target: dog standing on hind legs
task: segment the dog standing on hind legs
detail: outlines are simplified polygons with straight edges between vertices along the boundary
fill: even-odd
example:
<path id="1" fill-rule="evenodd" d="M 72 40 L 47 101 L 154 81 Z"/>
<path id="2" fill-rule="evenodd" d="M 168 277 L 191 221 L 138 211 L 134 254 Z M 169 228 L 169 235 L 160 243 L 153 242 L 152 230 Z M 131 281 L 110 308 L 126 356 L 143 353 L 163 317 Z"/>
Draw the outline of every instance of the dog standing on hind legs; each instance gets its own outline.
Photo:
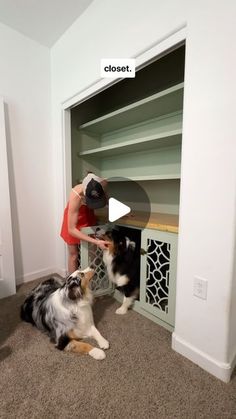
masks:
<path id="1" fill-rule="evenodd" d="M 88 268 L 82 271 L 77 270 L 68 277 L 65 282 L 63 280 L 52 278 L 45 281 L 32 290 L 21 307 L 21 319 L 31 323 L 39 329 L 47 333 L 54 342 L 57 349 L 64 350 L 76 353 L 83 353 L 88 354 L 96 360 L 101 360 L 105 358 L 105 353 L 103 349 L 109 349 L 109 343 L 100 333 L 94 325 L 92 309 L 91 310 L 92 298 L 92 293 L 89 287 L 89 283 L 95 273 L 92 269 Z M 94 347 L 86 342 L 81 342 L 82 338 L 93 338 L 97 341 L 99 348 Z"/>
<path id="2" fill-rule="evenodd" d="M 128 310 L 139 296 L 140 280 L 140 253 L 144 250 L 140 248 L 140 238 L 136 237 L 135 241 L 131 241 L 130 238 L 126 237 L 122 228 L 115 227 L 106 231 L 102 228 L 98 227 L 96 230 L 96 236 L 109 242 L 107 249 L 103 250 L 103 260 L 106 267 L 109 280 L 115 284 L 117 290 L 118 290 L 124 295 L 122 305 L 116 310 L 116 314 L 122 315 L 126 314 Z"/>

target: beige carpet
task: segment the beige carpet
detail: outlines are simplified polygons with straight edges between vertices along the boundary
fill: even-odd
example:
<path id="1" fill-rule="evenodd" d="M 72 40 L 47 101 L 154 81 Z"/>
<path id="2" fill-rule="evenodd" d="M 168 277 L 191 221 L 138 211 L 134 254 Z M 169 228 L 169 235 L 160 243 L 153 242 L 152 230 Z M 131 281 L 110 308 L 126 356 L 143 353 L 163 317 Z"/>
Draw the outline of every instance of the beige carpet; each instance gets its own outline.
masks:
<path id="1" fill-rule="evenodd" d="M 223 383 L 171 350 L 171 336 L 169 332 L 133 311 L 122 318 L 114 313 L 119 303 L 108 297 L 97 300 L 94 307 L 94 317 L 100 331 L 111 342 L 105 361 L 96 361 L 88 356 L 78 356 L 56 350 L 47 337 L 34 328 L 30 324 L 22 323 L 19 318 L 19 308 L 28 290 L 35 286 L 37 281 L 19 287 L 16 295 L 0 301 L 0 418 L 47 418 L 111 419 L 150 418 L 171 419 L 175 418 L 188 419 L 196 418 L 223 419 L 236 419 L 236 375 L 228 385 Z"/>

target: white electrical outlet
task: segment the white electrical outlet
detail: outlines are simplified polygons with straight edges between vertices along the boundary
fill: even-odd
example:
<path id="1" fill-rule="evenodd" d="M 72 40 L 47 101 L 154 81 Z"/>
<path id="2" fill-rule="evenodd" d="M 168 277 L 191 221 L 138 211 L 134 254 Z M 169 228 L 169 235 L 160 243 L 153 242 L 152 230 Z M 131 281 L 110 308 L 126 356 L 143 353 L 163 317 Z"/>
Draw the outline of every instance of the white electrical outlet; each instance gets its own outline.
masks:
<path id="1" fill-rule="evenodd" d="M 207 280 L 196 276 L 195 278 L 194 276 L 194 287 L 193 294 L 197 297 L 206 300 L 207 298 L 207 288 L 208 282 Z"/>

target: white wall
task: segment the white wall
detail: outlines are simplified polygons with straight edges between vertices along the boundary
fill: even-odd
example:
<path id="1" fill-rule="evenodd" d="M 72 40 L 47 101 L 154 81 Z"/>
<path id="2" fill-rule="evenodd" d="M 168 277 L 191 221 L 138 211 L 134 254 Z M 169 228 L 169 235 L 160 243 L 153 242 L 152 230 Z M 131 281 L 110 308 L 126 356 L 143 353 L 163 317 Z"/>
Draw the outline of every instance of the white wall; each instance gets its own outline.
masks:
<path id="1" fill-rule="evenodd" d="M 10 190 L 14 231 L 13 236 L 15 260 L 15 267 L 17 282 L 20 282 L 42 276 L 55 269 L 55 252 L 54 242 L 55 232 L 52 169 L 51 115 L 50 98 L 50 50 L 42 46 L 4 25 L 0 24 L 0 92 L 7 106 L 7 139 L 8 143 L 10 180 Z"/>
<path id="2" fill-rule="evenodd" d="M 234 119 L 235 75 L 235 50 L 232 45 L 236 35 L 236 27 L 233 21 L 236 12 L 234 1 L 223 2 L 207 1 L 165 1 L 149 0 L 142 2 L 124 0 L 117 2 L 113 0 L 95 0 L 81 17 L 77 20 L 51 50 L 52 75 L 53 133 L 55 153 L 55 168 L 57 175 L 55 186 L 57 193 L 57 228 L 59 229 L 64 202 L 62 129 L 61 124 L 61 103 L 99 79 L 100 58 L 109 57 L 135 57 L 144 49 L 164 39 L 171 33 L 187 23 L 187 44 L 183 146 L 182 166 L 181 209 L 178 267 L 176 323 L 173 345 L 175 349 L 225 381 L 229 378 L 232 357 L 236 348 L 236 335 L 229 332 L 231 312 L 231 319 L 234 312 L 234 301 L 230 311 L 233 264 L 235 205 L 235 166 L 236 144 L 232 124 Z M 208 297 L 205 302 L 193 296 L 193 279 L 195 275 L 208 279 Z M 57 245 L 57 263 L 61 268 L 65 267 L 64 246 L 58 238 Z"/>
<path id="3" fill-rule="evenodd" d="M 231 43 L 236 34 L 235 21 L 235 3 L 217 4 L 207 1 L 202 9 L 196 4 L 189 15 L 186 60 L 186 83 L 182 179 L 180 233 L 177 302 L 176 331 L 176 347 L 191 357 L 209 357 L 209 370 L 217 374 L 221 368 L 225 371 L 225 379 L 231 358 L 228 347 L 229 333 L 229 312 L 231 295 L 235 232 L 235 198 L 236 176 L 235 163 L 236 145 L 233 127 L 234 111 L 236 56 Z M 208 280 L 208 297 L 206 302 L 192 296 L 193 288 L 193 278 L 196 274 Z M 236 352 L 236 341 L 234 341 L 234 355 Z"/>
<path id="4" fill-rule="evenodd" d="M 230 362 L 234 365 L 236 365 L 236 329 L 235 325 L 236 313 L 236 242 L 235 240 L 234 251 L 234 266 L 232 274 L 231 298 L 231 301 L 229 315 L 230 316 L 229 331 L 228 351 L 229 357 Z M 236 216 L 235 218 L 235 224 L 233 229 L 236 235 Z M 235 213 L 236 211 L 236 202 L 235 204 Z"/>

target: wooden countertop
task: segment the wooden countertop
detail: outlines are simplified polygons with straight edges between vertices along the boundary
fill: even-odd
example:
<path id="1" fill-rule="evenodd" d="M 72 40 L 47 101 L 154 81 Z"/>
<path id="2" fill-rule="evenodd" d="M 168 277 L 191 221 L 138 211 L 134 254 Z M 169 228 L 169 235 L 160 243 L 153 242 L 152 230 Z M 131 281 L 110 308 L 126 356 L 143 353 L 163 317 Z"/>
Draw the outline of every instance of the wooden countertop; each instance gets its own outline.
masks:
<path id="1" fill-rule="evenodd" d="M 147 228 L 159 230 L 174 233 L 178 233 L 178 222 L 179 218 L 178 215 L 167 214 L 161 213 L 151 213 L 148 222 L 146 216 L 143 212 L 137 211 L 131 211 L 133 212 L 119 219 L 119 220 L 114 223 L 118 225 L 123 225 L 132 227 L 132 226 L 140 228 L 146 227 Z M 104 210 L 97 210 L 96 215 L 99 223 L 107 223 L 108 219 L 108 211 Z"/>

